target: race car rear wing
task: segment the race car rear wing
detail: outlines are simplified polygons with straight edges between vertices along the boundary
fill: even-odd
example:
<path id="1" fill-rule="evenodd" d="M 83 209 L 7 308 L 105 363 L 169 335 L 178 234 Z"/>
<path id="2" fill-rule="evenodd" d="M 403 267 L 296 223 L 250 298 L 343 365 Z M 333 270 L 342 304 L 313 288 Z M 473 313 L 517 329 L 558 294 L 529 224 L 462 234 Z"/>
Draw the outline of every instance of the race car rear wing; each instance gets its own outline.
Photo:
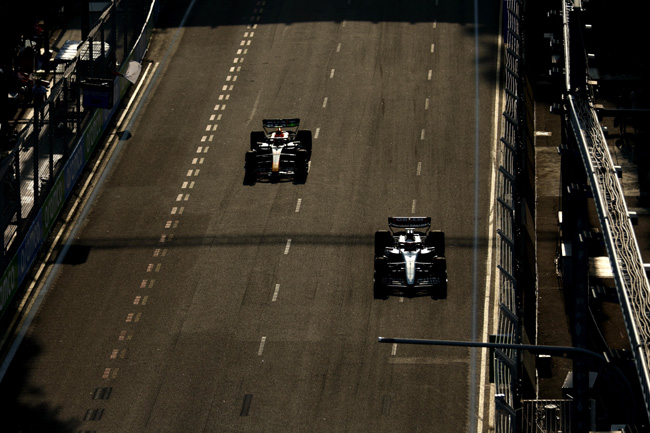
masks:
<path id="1" fill-rule="evenodd" d="M 424 228 L 429 229 L 431 225 L 431 217 L 388 217 L 388 223 L 389 227 L 394 228 Z"/>
<path id="2" fill-rule="evenodd" d="M 294 118 L 290 119 L 262 119 L 264 129 L 265 128 L 283 128 L 298 127 L 300 122 L 300 118 Z"/>

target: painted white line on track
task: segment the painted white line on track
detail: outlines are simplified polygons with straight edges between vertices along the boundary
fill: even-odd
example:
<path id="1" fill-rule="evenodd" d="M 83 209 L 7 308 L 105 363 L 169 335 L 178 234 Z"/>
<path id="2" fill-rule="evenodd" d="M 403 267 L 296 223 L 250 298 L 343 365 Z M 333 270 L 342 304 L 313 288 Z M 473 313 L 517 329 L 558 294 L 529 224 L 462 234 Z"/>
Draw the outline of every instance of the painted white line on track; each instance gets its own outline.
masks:
<path id="1" fill-rule="evenodd" d="M 395 356 L 397 351 L 397 343 L 393 343 L 391 351 L 391 356 Z"/>
<path id="2" fill-rule="evenodd" d="M 288 239 L 285 247 L 284 253 L 286 256 L 289 252 L 290 247 L 291 243 L 291 239 Z"/>
<path id="3" fill-rule="evenodd" d="M 418 162 L 416 172 L 416 176 L 420 176 L 421 175 L 421 171 L 422 163 L 420 162 Z"/>
<path id="4" fill-rule="evenodd" d="M 434 49 L 435 45 L 433 42 L 431 45 L 431 53 L 434 53 Z"/>
<path id="5" fill-rule="evenodd" d="M 427 98 L 425 100 L 425 110 L 428 110 L 429 108 L 430 100 L 431 99 Z"/>
<path id="6" fill-rule="evenodd" d="M 425 129 L 422 129 L 421 132 L 420 140 L 424 140 L 425 136 Z"/>
<path id="7" fill-rule="evenodd" d="M 176 201 L 182 201 L 183 195 L 184 194 L 178 194 L 176 198 Z"/>
<path id="8" fill-rule="evenodd" d="M 207 136 L 202 136 L 201 141 L 201 142 L 205 142 L 207 140 Z"/>
<path id="9" fill-rule="evenodd" d="M 260 345 L 258 351 L 258 356 L 261 356 L 263 352 L 266 340 L 266 337 L 264 336 L 262 337 L 261 338 Z"/>
<path id="10" fill-rule="evenodd" d="M 437 25 L 437 21 L 435 19 L 432 24 L 432 27 L 435 29 Z"/>
<path id="11" fill-rule="evenodd" d="M 272 298 L 272 302 L 275 302 L 277 299 L 279 293 L 280 285 L 279 283 L 275 285 L 275 288 L 274 293 Z"/>
<path id="12" fill-rule="evenodd" d="M 319 126 L 318 128 L 316 128 L 314 135 L 314 139 L 317 139 L 319 135 L 320 130 Z"/>
<path id="13" fill-rule="evenodd" d="M 328 100 L 328 99 L 326 96 L 323 101 L 322 108 L 326 108 Z"/>
<path id="14" fill-rule="evenodd" d="M 339 42 L 337 45 L 336 52 L 340 52 L 341 47 L 341 43 Z"/>
<path id="15" fill-rule="evenodd" d="M 188 182 L 186 181 L 184 182 L 183 183 L 181 187 L 182 189 L 186 189 L 188 185 Z"/>
<path id="16" fill-rule="evenodd" d="M 295 207 L 295 211 L 297 214 L 300 210 L 302 200 L 303 199 L 299 198 L 297 200 L 296 209 Z"/>
<path id="17" fill-rule="evenodd" d="M 335 73 L 335 69 L 333 69 L 335 68 L 331 69 L 330 75 L 329 79 L 330 77 L 330 79 L 334 77 Z"/>
<path id="18" fill-rule="evenodd" d="M 412 203 L 412 206 L 411 213 L 415 213 L 416 205 L 416 200 L 414 199 Z"/>
<path id="19" fill-rule="evenodd" d="M 193 170 L 191 169 L 189 170 L 188 171 L 186 176 L 188 177 L 192 176 L 193 172 Z"/>
<path id="20" fill-rule="evenodd" d="M 431 80 L 432 78 L 432 70 L 429 70 L 428 73 L 428 78 L 426 79 Z"/>
<path id="21" fill-rule="evenodd" d="M 194 175 L 195 177 L 199 175 L 200 169 L 196 169 L 194 172 Z"/>

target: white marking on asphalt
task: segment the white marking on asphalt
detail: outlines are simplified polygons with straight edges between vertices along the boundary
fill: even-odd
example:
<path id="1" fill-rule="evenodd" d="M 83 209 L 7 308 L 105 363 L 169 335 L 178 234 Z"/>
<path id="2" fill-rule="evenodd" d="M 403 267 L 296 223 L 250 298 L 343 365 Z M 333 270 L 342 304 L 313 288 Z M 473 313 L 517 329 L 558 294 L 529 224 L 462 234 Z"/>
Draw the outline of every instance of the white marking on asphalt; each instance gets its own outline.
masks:
<path id="1" fill-rule="evenodd" d="M 183 214 L 184 208 L 182 205 L 180 208 L 179 206 L 178 214 L 181 215 Z"/>
<path id="2" fill-rule="evenodd" d="M 277 300 L 278 292 L 279 294 L 280 285 L 279 283 L 275 285 L 275 290 L 272 298 L 272 302 L 275 302 Z"/>
<path id="3" fill-rule="evenodd" d="M 552 132 L 546 131 L 535 131 L 535 136 L 552 136 Z"/>
<path id="4" fill-rule="evenodd" d="M 199 159 L 199 164 L 203 164 L 205 159 L 204 157 L 203 157 Z"/>
<path id="5" fill-rule="evenodd" d="M 431 45 L 431 53 L 434 53 L 434 46 L 435 46 L 433 42 Z"/>
<path id="6" fill-rule="evenodd" d="M 171 228 L 172 224 L 172 220 L 168 220 L 165 224 L 165 228 L 167 229 Z"/>
<path id="7" fill-rule="evenodd" d="M 319 135 L 320 128 L 316 128 L 314 136 L 314 139 L 317 139 Z"/>
<path id="8" fill-rule="evenodd" d="M 171 211 L 171 214 L 174 215 L 177 213 L 178 209 L 177 207 L 173 207 Z"/>
<path id="9" fill-rule="evenodd" d="M 226 77 L 226 81 L 231 81 L 232 77 L 233 76 L 229 75 Z"/>
<path id="10" fill-rule="evenodd" d="M 415 213 L 416 204 L 416 200 L 414 199 L 412 203 L 412 206 L 411 213 Z"/>
<path id="11" fill-rule="evenodd" d="M 233 76 L 233 82 L 236 81 L 237 81 L 237 75 Z M 229 99 L 229 95 L 228 95 L 226 99 Z"/>
<path id="12" fill-rule="evenodd" d="M 246 46 L 250 46 L 251 45 L 251 41 L 249 40 L 247 41 L 246 42 Z"/>
<path id="13" fill-rule="evenodd" d="M 333 69 L 331 69 L 330 75 L 330 79 L 334 77 L 335 71 L 334 67 Z"/>
<path id="14" fill-rule="evenodd" d="M 325 108 L 326 108 L 327 103 L 328 99 L 326 96 L 323 101 L 322 107 Z"/>
<path id="15" fill-rule="evenodd" d="M 233 63 L 235 63 L 235 64 L 239 62 L 239 58 L 234 58 Z"/>
<path id="16" fill-rule="evenodd" d="M 284 254 L 287 255 L 289 251 L 291 243 L 291 239 L 288 239 L 285 247 Z"/>
<path id="17" fill-rule="evenodd" d="M 176 200 L 177 201 L 181 201 L 183 197 L 183 194 L 178 194 Z"/>
<path id="18" fill-rule="evenodd" d="M 205 146 L 203 152 L 203 153 L 207 153 L 209 149 L 209 146 Z"/>
<path id="19" fill-rule="evenodd" d="M 184 199 L 183 197 L 184 201 L 188 201 L 189 199 L 190 194 L 189 196 L 189 194 L 185 194 Z"/>
<path id="20" fill-rule="evenodd" d="M 187 188 L 188 182 L 187 181 L 183 182 L 183 183 L 181 188 L 183 189 Z"/>
<path id="21" fill-rule="evenodd" d="M 223 94 L 220 94 L 218 98 L 218 100 L 221 100 L 219 101 L 223 100 L 224 96 Z M 217 107 L 219 106 L 216 106 L 215 109 L 215 110 L 219 109 Z"/>
<path id="22" fill-rule="evenodd" d="M 192 165 L 196 165 L 198 161 L 198 158 L 193 158 L 192 161 Z"/>
<path id="23" fill-rule="evenodd" d="M 196 169 L 194 173 L 194 175 L 195 177 L 199 175 L 200 169 Z"/>
<path id="24" fill-rule="evenodd" d="M 391 355 L 394 356 L 396 355 L 397 349 L 397 343 L 393 343 L 391 351 Z"/>
<path id="25" fill-rule="evenodd" d="M 340 52 L 341 47 L 341 43 L 339 42 L 336 49 L 336 52 Z"/>
<path id="26" fill-rule="evenodd" d="M 425 110 L 428 110 L 430 102 L 429 98 L 426 98 L 425 101 Z"/>
<path id="27" fill-rule="evenodd" d="M 296 213 L 298 213 L 300 209 L 302 200 L 303 199 L 299 198 L 297 200 L 297 204 L 295 210 Z"/>
<path id="28" fill-rule="evenodd" d="M 198 146 L 197 149 L 196 153 L 201 153 L 203 148 L 202 146 Z"/>
<path id="29" fill-rule="evenodd" d="M 425 129 L 422 129 L 421 132 L 420 140 L 424 140 L 425 136 Z"/>
<path id="30" fill-rule="evenodd" d="M 428 73 L 428 80 L 431 80 L 432 78 L 432 70 L 429 70 Z"/>
<path id="31" fill-rule="evenodd" d="M 193 182 L 192 180 L 189 185 L 189 189 L 193 189 L 195 184 L 194 180 Z"/>
<path id="32" fill-rule="evenodd" d="M 191 168 L 189 171 L 188 169 L 187 175 L 188 177 L 192 176 L 193 172 L 193 171 Z"/>
<path id="33" fill-rule="evenodd" d="M 261 356 L 263 352 L 266 340 L 266 338 L 264 335 L 261 339 L 260 345 L 258 351 L 258 356 Z"/>
<path id="34" fill-rule="evenodd" d="M 207 125 L 205 130 L 208 131 L 210 131 L 211 127 L 211 125 L 207 124 L 209 125 Z"/>
<path id="35" fill-rule="evenodd" d="M 162 234 L 159 241 L 160 243 L 164 243 L 166 240 L 166 234 Z"/>
<path id="36" fill-rule="evenodd" d="M 214 124 L 212 130 L 212 131 L 216 131 L 216 130 L 218 126 L 218 124 Z"/>
<path id="37" fill-rule="evenodd" d="M 217 105 L 215 105 L 214 109 L 215 111 L 219 110 L 220 106 L 218 103 Z"/>
<path id="38" fill-rule="evenodd" d="M 201 142 L 205 142 L 207 140 L 207 136 L 202 136 L 201 141 Z"/>
<path id="39" fill-rule="evenodd" d="M 432 24 L 432 27 L 435 29 L 437 25 L 437 21 L 435 19 Z"/>
<path id="40" fill-rule="evenodd" d="M 416 172 L 416 176 L 420 176 L 421 175 L 421 171 L 422 163 L 420 162 L 418 162 Z"/>
<path id="41" fill-rule="evenodd" d="M 211 142 L 213 141 L 214 137 L 214 135 L 210 135 L 208 141 Z"/>

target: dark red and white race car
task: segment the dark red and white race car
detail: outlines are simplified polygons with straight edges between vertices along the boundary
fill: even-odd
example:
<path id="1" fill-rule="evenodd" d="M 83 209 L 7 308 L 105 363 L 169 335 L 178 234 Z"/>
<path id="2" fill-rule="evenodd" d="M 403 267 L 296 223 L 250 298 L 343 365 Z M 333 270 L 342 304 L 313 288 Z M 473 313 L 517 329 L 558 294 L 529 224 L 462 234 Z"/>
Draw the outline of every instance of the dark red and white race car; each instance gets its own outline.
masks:
<path id="1" fill-rule="evenodd" d="M 245 183 L 252 184 L 261 179 L 267 179 L 273 181 L 292 179 L 298 183 L 305 182 L 308 173 L 312 147 L 312 134 L 310 130 L 299 130 L 300 119 L 263 119 L 263 131 L 252 131 L 250 137 L 250 150 L 246 153 L 245 164 Z"/>

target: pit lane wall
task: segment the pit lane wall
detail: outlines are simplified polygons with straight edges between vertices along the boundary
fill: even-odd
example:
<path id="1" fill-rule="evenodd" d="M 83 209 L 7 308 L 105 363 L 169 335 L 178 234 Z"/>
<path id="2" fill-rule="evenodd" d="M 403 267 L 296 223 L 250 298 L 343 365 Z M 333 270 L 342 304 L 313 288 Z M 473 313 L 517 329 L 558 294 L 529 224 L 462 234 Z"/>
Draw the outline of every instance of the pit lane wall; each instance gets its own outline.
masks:
<path id="1" fill-rule="evenodd" d="M 14 256 L 9 263 L 0 280 L 0 318 L 4 315 L 8 306 L 28 274 L 36 259 L 38 253 L 43 245 L 69 196 L 121 102 L 131 83 L 122 76 L 116 76 L 114 80 L 114 105 L 112 109 L 96 109 L 93 116 L 56 180 L 50 192 L 45 199 L 34 221 Z M 136 61 L 141 62 L 147 50 L 159 9 L 159 0 L 152 0 L 150 5 L 148 14 L 140 34 L 129 55 L 123 63 L 120 72 L 124 73 L 130 61 Z"/>

